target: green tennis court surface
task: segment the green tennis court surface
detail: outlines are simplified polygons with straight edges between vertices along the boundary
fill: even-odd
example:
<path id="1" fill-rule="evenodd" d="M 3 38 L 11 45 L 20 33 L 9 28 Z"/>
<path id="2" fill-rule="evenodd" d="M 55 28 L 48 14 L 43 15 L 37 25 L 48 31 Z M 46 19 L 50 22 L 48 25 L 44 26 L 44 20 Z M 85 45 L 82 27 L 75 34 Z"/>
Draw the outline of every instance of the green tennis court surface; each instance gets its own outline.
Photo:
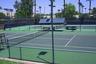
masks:
<path id="1" fill-rule="evenodd" d="M 92 26 L 90 29 L 86 28 L 84 28 L 80 31 L 79 29 L 73 31 L 69 30 L 65 30 L 63 26 L 62 30 L 63 28 L 64 30 L 62 31 L 54 31 L 54 35 L 55 47 L 55 60 L 57 64 L 95 64 L 96 62 L 96 33 L 94 28 Z M 42 35 L 39 36 L 35 38 L 32 38 L 32 37 L 37 35 L 37 33 L 38 31 L 38 35 L 40 34 L 39 30 L 38 29 L 36 33 L 35 31 L 23 32 L 10 32 L 12 31 L 5 32 L 6 38 L 10 39 L 9 40 L 9 45 L 14 44 L 19 42 L 20 43 L 10 48 L 11 59 L 12 58 L 22 59 L 27 60 L 36 61 L 45 62 L 37 58 L 39 52 L 44 51 L 48 52 L 47 53 L 46 55 L 42 56 L 41 57 L 46 60 L 50 62 L 52 62 L 51 47 L 51 31 L 47 32 L 49 31 L 42 31 L 41 33 Z M 3 57 L 9 57 L 8 50 L 9 49 L 5 49 L 5 50 L 0 51 L 0 56 Z M 22 58 L 20 54 L 20 53 L 20 49 L 22 53 Z M 44 34 L 42 34 L 42 32 L 44 32 Z M 24 41 L 25 40 L 27 41 Z"/>

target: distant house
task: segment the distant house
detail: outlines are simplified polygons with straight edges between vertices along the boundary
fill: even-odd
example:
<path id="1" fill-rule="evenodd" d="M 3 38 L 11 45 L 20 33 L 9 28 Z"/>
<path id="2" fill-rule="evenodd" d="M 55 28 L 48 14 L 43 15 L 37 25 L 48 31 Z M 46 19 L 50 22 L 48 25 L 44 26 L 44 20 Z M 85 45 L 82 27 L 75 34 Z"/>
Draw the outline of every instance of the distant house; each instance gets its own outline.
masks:
<path id="1" fill-rule="evenodd" d="M 65 19 L 63 18 L 54 18 L 53 20 L 53 24 L 66 24 Z M 51 19 L 49 18 L 47 19 L 41 19 L 39 22 L 39 24 L 47 25 L 51 24 Z"/>
<path id="2" fill-rule="evenodd" d="M 49 14 L 43 14 L 43 18 L 51 18 L 51 15 Z M 56 18 L 56 16 L 57 15 L 53 14 L 53 18 Z"/>

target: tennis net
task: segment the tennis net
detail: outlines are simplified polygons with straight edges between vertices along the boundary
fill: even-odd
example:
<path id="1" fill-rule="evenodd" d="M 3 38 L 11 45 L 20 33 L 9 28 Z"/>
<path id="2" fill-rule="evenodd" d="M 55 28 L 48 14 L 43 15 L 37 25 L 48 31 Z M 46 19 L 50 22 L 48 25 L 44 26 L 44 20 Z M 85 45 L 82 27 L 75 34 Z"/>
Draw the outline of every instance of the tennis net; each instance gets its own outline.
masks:
<path id="1" fill-rule="evenodd" d="M 49 32 L 47 31 L 38 31 L 38 32 L 31 34 L 26 35 L 16 38 L 9 39 L 7 45 L 11 47 L 12 46 L 14 46 L 27 41 L 35 38 L 43 35 Z"/>

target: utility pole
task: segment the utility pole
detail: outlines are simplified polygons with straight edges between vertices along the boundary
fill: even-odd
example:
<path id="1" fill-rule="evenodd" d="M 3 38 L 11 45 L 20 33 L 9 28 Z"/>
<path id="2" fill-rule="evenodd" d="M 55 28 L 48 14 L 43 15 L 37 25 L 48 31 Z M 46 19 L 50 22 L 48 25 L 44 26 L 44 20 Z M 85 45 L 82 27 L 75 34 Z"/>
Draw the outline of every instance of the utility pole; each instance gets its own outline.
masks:
<path id="1" fill-rule="evenodd" d="M 55 64 L 55 56 L 54 51 L 55 53 L 54 46 L 54 33 L 53 20 L 53 6 L 54 8 L 53 3 L 55 0 L 50 0 L 51 6 L 50 4 L 51 8 L 51 22 L 52 34 L 52 64 Z"/>

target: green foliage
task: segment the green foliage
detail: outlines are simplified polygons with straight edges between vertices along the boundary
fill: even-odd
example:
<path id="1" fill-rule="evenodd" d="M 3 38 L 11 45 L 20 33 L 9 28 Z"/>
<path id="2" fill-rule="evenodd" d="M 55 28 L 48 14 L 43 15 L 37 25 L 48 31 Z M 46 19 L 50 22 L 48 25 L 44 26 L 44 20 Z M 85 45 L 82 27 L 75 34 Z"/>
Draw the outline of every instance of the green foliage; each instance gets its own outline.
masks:
<path id="1" fill-rule="evenodd" d="M 39 23 L 40 19 L 41 17 L 42 19 L 42 15 L 38 14 L 37 13 L 34 17 L 35 21 L 35 24 Z"/>
<path id="2" fill-rule="evenodd" d="M 83 19 L 88 19 L 89 18 L 89 14 L 85 13 L 87 14 L 82 14 L 79 16 L 85 18 Z"/>
<path id="3" fill-rule="evenodd" d="M 76 11 L 76 9 L 74 5 L 70 3 L 68 4 L 66 4 L 66 9 L 62 11 L 63 15 L 63 17 L 68 18 L 72 18 L 74 14 L 75 16 L 76 12 L 75 9 Z"/>
<path id="4" fill-rule="evenodd" d="M 17 18 L 23 18 L 28 17 L 28 18 L 32 16 L 32 12 L 33 6 L 32 0 L 21 0 L 21 4 L 20 2 L 19 6 L 16 11 L 15 16 Z"/>
<path id="5" fill-rule="evenodd" d="M 92 14 L 96 14 L 96 8 L 94 7 L 92 11 Z"/>
<path id="6" fill-rule="evenodd" d="M 57 18 L 61 18 L 62 17 L 62 13 L 57 13 L 55 14 Z"/>
<path id="7" fill-rule="evenodd" d="M 5 18 L 5 14 L 1 12 L 0 13 L 0 18 Z"/>

